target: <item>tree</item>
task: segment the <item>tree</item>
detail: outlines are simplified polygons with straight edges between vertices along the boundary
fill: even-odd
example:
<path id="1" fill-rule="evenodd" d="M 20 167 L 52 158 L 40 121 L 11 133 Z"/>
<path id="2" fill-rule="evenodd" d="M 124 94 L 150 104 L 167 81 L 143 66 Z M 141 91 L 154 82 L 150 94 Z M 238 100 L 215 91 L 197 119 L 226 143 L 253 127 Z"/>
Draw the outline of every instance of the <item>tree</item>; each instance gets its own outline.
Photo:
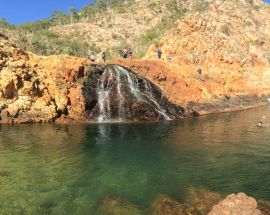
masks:
<path id="1" fill-rule="evenodd" d="M 107 4 L 106 0 L 97 0 L 95 6 L 95 7 L 99 12 L 103 12 L 102 11 L 106 10 L 107 6 Z"/>
<path id="2" fill-rule="evenodd" d="M 7 29 L 11 29 L 16 28 L 14 26 L 6 21 L 6 19 L 2 18 L 0 18 L 0 28 Z"/>
<path id="3" fill-rule="evenodd" d="M 72 7 L 69 8 L 70 16 L 70 23 L 72 24 L 77 21 L 79 20 L 79 16 L 76 10 L 77 9 L 75 9 Z"/>
<path id="4" fill-rule="evenodd" d="M 65 14 L 61 11 L 53 11 L 50 17 L 51 21 L 52 19 L 53 24 L 58 24 L 60 25 L 67 24 L 69 19 L 68 15 Z"/>
<path id="5" fill-rule="evenodd" d="M 94 14 L 93 9 L 91 6 L 85 6 L 81 11 L 81 16 L 84 18 L 89 19 L 93 18 Z"/>

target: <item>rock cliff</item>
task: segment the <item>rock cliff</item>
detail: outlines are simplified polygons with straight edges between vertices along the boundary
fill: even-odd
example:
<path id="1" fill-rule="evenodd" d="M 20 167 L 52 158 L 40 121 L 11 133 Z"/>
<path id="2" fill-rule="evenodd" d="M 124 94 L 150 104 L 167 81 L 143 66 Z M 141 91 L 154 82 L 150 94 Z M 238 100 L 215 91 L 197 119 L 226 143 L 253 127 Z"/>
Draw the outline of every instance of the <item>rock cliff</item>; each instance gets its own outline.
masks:
<path id="1" fill-rule="evenodd" d="M 56 121 L 61 122 L 75 121 L 79 122 L 94 121 L 102 122 L 107 121 L 140 120 L 153 121 L 167 119 L 175 119 L 190 114 L 185 109 L 168 101 L 168 97 L 163 95 L 163 92 L 154 84 L 139 74 L 135 74 L 127 69 L 114 65 L 100 65 L 91 63 L 84 59 L 67 56 L 54 56 L 44 57 L 29 53 L 17 48 L 12 44 L 5 37 L 0 35 L 0 123 L 13 123 L 52 122 Z"/>
<path id="2" fill-rule="evenodd" d="M 152 60 L 156 58 L 156 52 L 159 47 L 163 51 L 162 61 L 152 61 L 140 66 L 141 70 L 146 66 L 156 81 L 161 86 L 171 99 L 180 105 L 192 108 L 202 113 L 213 112 L 224 110 L 238 109 L 236 107 L 248 106 L 260 103 L 269 95 L 270 55 L 270 36 L 269 32 L 270 20 L 270 9 L 269 5 L 260 0 L 254 1 L 229 1 L 207 0 L 207 7 L 199 12 L 190 11 L 183 17 L 177 21 L 172 29 L 164 35 L 162 39 L 150 47 L 145 59 Z M 196 72 L 198 68 L 202 69 L 202 81 L 198 80 Z M 194 8 L 199 1 L 189 1 L 190 8 Z M 163 65 L 159 69 L 153 66 L 153 64 Z M 133 64 L 137 68 L 139 63 Z"/>
<path id="3" fill-rule="evenodd" d="M 42 122 L 47 122 L 54 121 L 62 116 L 67 115 L 67 111 L 72 118 L 77 118 L 82 114 L 80 106 L 83 99 L 81 95 L 79 85 L 74 81 L 83 75 L 88 65 L 85 59 L 74 58 L 67 56 L 60 56 L 42 57 L 27 53 L 17 48 L 12 44 L 1 34 L 0 39 L 0 99 L 1 123 L 19 123 Z"/>

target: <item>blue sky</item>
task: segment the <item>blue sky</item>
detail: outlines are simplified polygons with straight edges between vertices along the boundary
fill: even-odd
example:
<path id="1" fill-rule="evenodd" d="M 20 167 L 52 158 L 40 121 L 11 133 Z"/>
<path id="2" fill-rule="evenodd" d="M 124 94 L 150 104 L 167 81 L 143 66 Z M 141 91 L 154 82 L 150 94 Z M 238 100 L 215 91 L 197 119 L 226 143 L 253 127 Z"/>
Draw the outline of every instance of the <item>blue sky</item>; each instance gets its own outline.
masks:
<path id="1" fill-rule="evenodd" d="M 52 12 L 52 11 L 57 10 L 61 10 L 68 13 L 68 7 L 73 7 L 77 9 L 81 9 L 84 6 L 94 1 L 92 0 L 0 0 L 0 18 L 5 18 L 9 22 L 13 24 L 18 24 L 26 22 L 34 21 L 45 18 L 48 18 Z"/>
<path id="2" fill-rule="evenodd" d="M 93 2 L 93 0 L 0 0 L 0 18 L 5 18 L 9 22 L 13 24 L 18 24 L 26 22 L 34 21 L 45 18 L 48 18 L 52 12 L 52 11 L 57 10 L 61 10 L 67 12 L 69 7 L 73 7 L 77 9 L 80 9 L 87 4 Z M 270 0 L 266 0 L 266 2 L 270 3 Z"/>

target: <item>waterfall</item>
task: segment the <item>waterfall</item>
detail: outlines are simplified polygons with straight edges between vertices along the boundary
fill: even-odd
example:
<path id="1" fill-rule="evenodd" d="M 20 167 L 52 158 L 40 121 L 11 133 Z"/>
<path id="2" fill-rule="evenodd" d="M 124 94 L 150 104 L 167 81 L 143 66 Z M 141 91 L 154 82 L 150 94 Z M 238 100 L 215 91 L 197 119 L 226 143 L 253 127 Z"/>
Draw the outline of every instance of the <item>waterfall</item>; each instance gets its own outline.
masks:
<path id="1" fill-rule="evenodd" d="M 107 71 L 105 70 L 102 75 L 101 77 L 101 81 L 100 79 L 99 82 L 97 90 L 98 100 L 99 111 L 98 122 L 103 122 L 108 120 L 109 119 L 110 119 L 110 96 L 111 87 L 110 85 L 112 81 L 113 74 L 110 68 L 107 68 Z M 108 70 L 108 74 L 107 72 Z M 109 78 L 108 76 L 109 74 Z"/>
<path id="2" fill-rule="evenodd" d="M 167 113 L 166 115 L 166 110 L 162 108 L 159 104 L 154 98 L 152 91 L 151 85 L 144 79 L 145 90 L 146 92 L 144 95 L 152 102 L 153 102 L 155 108 L 157 112 L 161 114 L 166 120 L 171 120 L 171 119 L 168 115 Z"/>
<path id="3" fill-rule="evenodd" d="M 123 105 L 124 103 L 124 97 L 122 93 L 122 83 L 121 74 L 118 69 L 117 71 L 116 69 L 117 75 L 117 87 L 118 97 L 119 101 L 118 108 L 119 121 L 123 121 L 121 120 L 125 119 L 125 113 Z"/>
<path id="4" fill-rule="evenodd" d="M 150 82 L 147 80 L 139 77 L 133 73 L 122 67 L 117 65 L 108 65 L 103 71 L 96 76 L 97 80 L 96 89 L 93 93 L 97 99 L 97 104 L 91 117 L 96 119 L 99 122 L 133 120 L 137 120 L 143 118 L 150 120 L 159 120 L 163 119 L 167 120 L 171 120 L 171 114 L 168 110 L 167 104 L 172 105 L 166 100 L 164 101 L 161 91 Z"/>

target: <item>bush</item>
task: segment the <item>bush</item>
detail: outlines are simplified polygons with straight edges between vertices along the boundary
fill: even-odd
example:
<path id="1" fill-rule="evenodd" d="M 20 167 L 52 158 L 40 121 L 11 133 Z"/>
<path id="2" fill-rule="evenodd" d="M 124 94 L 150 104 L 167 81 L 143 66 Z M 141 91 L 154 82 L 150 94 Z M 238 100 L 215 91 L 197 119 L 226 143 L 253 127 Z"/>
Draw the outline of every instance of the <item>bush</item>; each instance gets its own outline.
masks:
<path id="1" fill-rule="evenodd" d="M 230 29 L 228 24 L 226 24 L 221 27 L 221 31 L 222 33 L 227 35 L 228 37 L 230 34 Z"/>

